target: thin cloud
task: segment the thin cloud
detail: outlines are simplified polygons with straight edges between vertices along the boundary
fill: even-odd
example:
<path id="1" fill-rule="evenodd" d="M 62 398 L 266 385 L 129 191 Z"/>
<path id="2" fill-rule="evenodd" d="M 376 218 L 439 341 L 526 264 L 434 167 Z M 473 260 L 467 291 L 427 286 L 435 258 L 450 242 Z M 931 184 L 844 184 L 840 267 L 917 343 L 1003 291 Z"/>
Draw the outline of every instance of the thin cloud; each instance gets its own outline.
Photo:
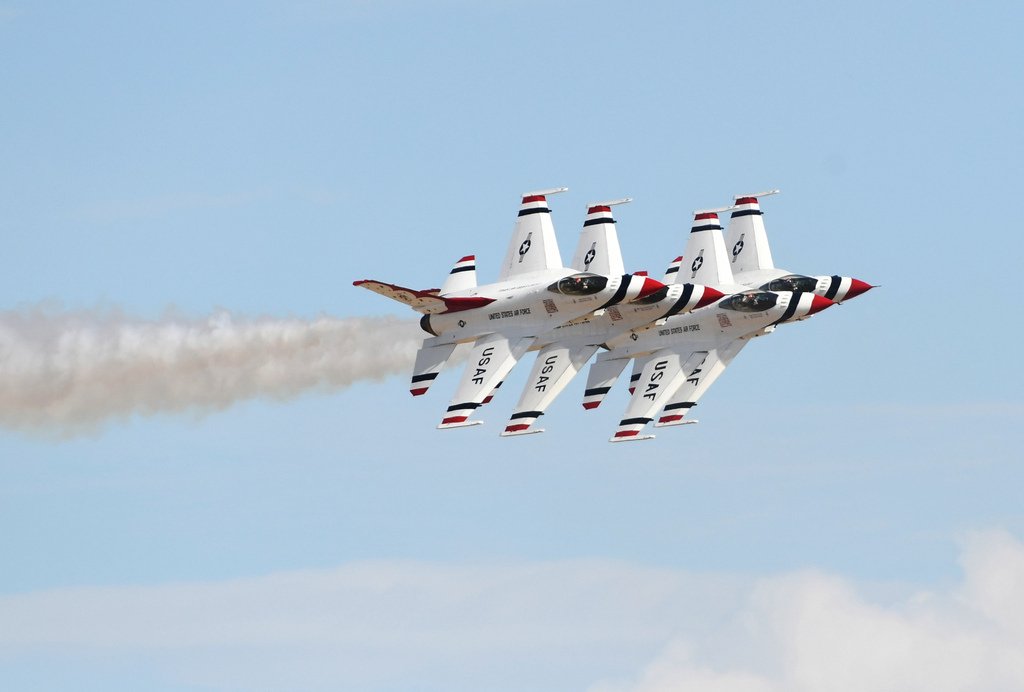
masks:
<path id="1" fill-rule="evenodd" d="M 1024 544 L 1002 531 L 967 535 L 962 548 L 963 581 L 947 588 L 910 590 L 883 603 L 864 596 L 865 586 L 834 575 L 808 571 L 757 578 L 704 575 L 603 560 L 577 560 L 484 565 L 413 562 L 361 562 L 327 570 L 298 571 L 230 581 L 153 586 L 62 589 L 0 597 L 0 647 L 10 660 L 44 653 L 58 663 L 65 655 L 105 666 L 147 660 L 171 682 L 243 689 L 486 689 L 587 688 L 594 692 L 710 691 L 715 692 L 848 692 L 982 690 L 1000 692 L 1024 688 Z"/>

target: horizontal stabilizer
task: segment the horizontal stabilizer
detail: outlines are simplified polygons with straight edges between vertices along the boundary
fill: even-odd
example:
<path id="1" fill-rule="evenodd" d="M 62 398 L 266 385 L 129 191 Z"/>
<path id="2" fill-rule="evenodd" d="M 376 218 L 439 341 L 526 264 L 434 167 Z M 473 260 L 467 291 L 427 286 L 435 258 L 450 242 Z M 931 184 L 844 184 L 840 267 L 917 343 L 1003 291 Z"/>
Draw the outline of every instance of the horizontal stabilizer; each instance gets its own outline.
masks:
<path id="1" fill-rule="evenodd" d="M 427 314 L 451 313 L 481 307 L 492 303 L 496 299 L 479 296 L 465 297 L 443 297 L 439 295 L 440 289 L 417 290 L 374 280 L 360 280 L 352 282 L 354 286 L 359 286 L 412 307 L 416 311 Z"/>
<path id="2" fill-rule="evenodd" d="M 601 403 L 618 377 L 629 362 L 630 358 L 608 358 L 608 352 L 600 355 L 590 367 L 583 402 L 583 407 L 588 410 L 597 408 Z"/>
<path id="3" fill-rule="evenodd" d="M 419 396 L 425 394 L 454 351 L 457 344 L 453 343 L 444 343 L 436 345 L 431 344 L 431 340 L 427 339 L 417 353 L 409 390 L 413 396 Z"/>

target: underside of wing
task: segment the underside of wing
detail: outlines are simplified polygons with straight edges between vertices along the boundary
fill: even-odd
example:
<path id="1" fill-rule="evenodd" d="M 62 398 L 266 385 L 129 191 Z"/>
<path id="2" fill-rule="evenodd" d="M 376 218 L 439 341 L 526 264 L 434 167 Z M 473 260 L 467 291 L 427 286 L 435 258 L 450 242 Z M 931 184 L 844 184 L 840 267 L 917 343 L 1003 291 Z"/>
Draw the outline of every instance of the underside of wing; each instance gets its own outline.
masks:
<path id="1" fill-rule="evenodd" d="M 507 337 L 499 334 L 489 334 L 478 339 L 469 354 L 467 364 L 458 387 L 438 428 L 442 429 L 479 424 L 481 422 L 468 420 L 473 412 L 482 405 L 495 388 L 500 384 L 519 359 L 526 353 L 533 341 L 532 337 L 515 338 L 511 340 Z"/>
<path id="2" fill-rule="evenodd" d="M 736 339 L 720 348 L 694 352 L 687 359 L 683 367 L 684 381 L 665 406 L 654 427 L 661 427 L 694 423 L 698 421 L 684 419 L 687 414 L 697 403 L 702 396 L 725 370 L 731 361 L 750 340 Z"/>
<path id="3" fill-rule="evenodd" d="M 616 442 L 641 439 L 648 439 L 653 436 L 641 436 L 640 433 L 647 424 L 652 421 L 655 413 L 668 401 L 678 388 L 683 379 L 682 368 L 684 357 L 680 351 L 673 349 L 663 349 L 652 354 L 643 367 L 628 406 L 611 441 Z"/>
<path id="4" fill-rule="evenodd" d="M 541 429 L 531 428 L 532 424 L 540 417 L 597 350 L 597 346 L 570 347 L 552 344 L 539 351 L 525 388 L 502 436 L 542 432 Z"/>

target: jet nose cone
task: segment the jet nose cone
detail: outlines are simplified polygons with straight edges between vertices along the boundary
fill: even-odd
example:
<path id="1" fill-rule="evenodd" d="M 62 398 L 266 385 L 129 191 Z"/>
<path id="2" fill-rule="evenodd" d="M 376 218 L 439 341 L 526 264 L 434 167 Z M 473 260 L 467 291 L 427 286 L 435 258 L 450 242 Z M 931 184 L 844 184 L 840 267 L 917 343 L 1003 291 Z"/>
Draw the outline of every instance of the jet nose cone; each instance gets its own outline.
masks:
<path id="1" fill-rule="evenodd" d="M 643 276 L 643 284 L 637 298 L 643 298 L 655 292 L 665 288 L 665 284 L 649 277 Z"/>
<path id="2" fill-rule="evenodd" d="M 716 302 L 723 297 L 725 294 L 711 287 L 705 286 L 704 288 L 703 295 L 694 308 L 694 309 L 698 309 Z"/>
<path id="3" fill-rule="evenodd" d="M 851 284 L 849 289 L 846 293 L 844 300 L 850 299 L 860 295 L 874 288 L 874 286 L 857 279 L 851 279 Z"/>
<path id="4" fill-rule="evenodd" d="M 837 304 L 830 299 L 817 295 L 813 295 L 811 305 L 807 312 L 807 317 L 821 311 L 831 306 Z"/>

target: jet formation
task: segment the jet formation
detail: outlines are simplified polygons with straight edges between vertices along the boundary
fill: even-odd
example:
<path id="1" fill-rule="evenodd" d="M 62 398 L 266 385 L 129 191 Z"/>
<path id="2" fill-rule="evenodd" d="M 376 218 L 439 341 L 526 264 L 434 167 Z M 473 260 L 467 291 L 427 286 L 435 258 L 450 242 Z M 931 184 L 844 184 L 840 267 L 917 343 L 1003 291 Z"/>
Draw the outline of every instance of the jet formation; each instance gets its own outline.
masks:
<path id="1" fill-rule="evenodd" d="M 649 423 L 659 427 L 697 423 L 686 416 L 737 355 L 753 339 L 770 334 L 778 325 L 800 321 L 874 288 L 861 280 L 839 275 L 808 276 L 775 267 L 758 199 L 778 193 L 778 189 L 736 196 L 730 206 L 696 211 L 683 255 L 673 259 L 660 282 L 643 272 L 626 273 L 612 208 L 630 202 L 630 198 L 590 203 L 571 265 L 563 267 L 547 198 L 568 188 L 555 188 L 523 194 L 508 250 L 495 283 L 478 285 L 473 254 L 457 261 L 440 289 L 416 290 L 376 280 L 356 280 L 354 284 L 403 303 L 421 313 L 420 326 L 428 334 L 417 354 L 409 388 L 414 397 L 425 394 L 460 344 L 472 344 L 459 384 L 437 428 L 444 429 L 478 425 L 473 413 L 491 400 L 512 368 L 531 351 L 538 351 L 528 381 L 501 436 L 513 436 L 544 432 L 534 424 L 594 355 L 581 404 L 587 411 L 599 406 L 627 365 L 631 365 L 629 403 L 610 442 L 651 439 L 644 431 Z M 723 229 L 719 215 L 729 213 L 728 227 Z"/>

